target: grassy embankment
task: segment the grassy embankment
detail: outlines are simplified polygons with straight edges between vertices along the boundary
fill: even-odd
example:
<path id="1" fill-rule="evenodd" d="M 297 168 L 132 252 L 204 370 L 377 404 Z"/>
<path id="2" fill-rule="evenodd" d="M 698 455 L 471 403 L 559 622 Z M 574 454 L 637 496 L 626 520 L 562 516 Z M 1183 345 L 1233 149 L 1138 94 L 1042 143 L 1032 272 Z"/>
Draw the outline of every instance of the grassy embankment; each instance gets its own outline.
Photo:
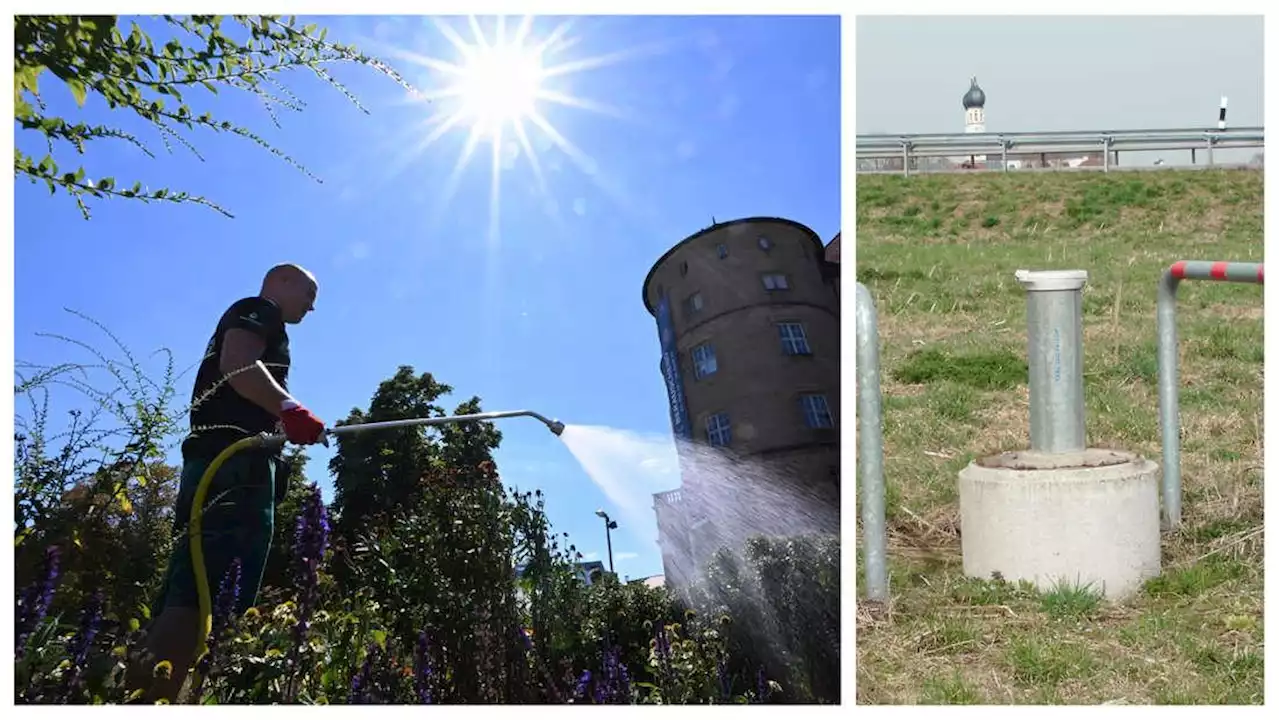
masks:
<path id="1" fill-rule="evenodd" d="M 1163 268 L 1182 259 L 1261 261 L 1263 253 L 1263 176 L 1259 171 L 1144 172 L 1140 173 L 858 177 L 857 278 L 872 290 L 879 311 L 892 601 L 886 609 L 858 605 L 857 702 L 875 704 L 924 703 L 1261 703 L 1263 698 L 1263 298 L 1259 286 L 1185 281 L 1179 291 L 1180 372 L 1183 437 L 1183 528 L 1163 541 L 1163 574 L 1130 601 L 1115 606 L 1080 588 L 1041 593 L 1013 584 L 962 577 L 956 473 L 975 457 L 1029 446 L 1025 295 L 1014 279 L 1015 269 L 1087 269 L 1091 275 L 1083 297 L 1088 437 L 1092 446 L 1127 448 L 1159 461 L 1155 308 L 1157 280 Z"/>

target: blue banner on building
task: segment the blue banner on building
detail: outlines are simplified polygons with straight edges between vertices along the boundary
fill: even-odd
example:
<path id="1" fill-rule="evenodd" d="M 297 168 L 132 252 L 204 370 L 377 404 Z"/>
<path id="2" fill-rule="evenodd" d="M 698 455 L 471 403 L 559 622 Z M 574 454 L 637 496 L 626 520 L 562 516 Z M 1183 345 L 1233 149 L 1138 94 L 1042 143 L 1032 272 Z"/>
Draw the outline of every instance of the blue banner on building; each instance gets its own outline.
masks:
<path id="1" fill-rule="evenodd" d="M 658 299 L 656 316 L 661 347 L 661 368 L 668 394 L 673 432 L 679 438 L 692 439 L 692 430 L 688 414 L 675 339 L 670 306 L 668 298 L 665 294 Z"/>

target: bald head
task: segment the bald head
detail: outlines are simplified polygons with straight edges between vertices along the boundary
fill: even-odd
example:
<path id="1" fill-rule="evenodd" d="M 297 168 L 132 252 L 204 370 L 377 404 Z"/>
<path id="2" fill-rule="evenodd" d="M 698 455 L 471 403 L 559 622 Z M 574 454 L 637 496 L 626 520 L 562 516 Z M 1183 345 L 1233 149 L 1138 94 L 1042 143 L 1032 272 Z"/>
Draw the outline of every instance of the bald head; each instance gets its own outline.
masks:
<path id="1" fill-rule="evenodd" d="M 295 324 L 301 321 L 314 307 L 318 286 L 315 276 L 307 270 L 296 264 L 287 263 L 277 265 L 269 270 L 264 277 L 260 294 L 276 303 L 280 308 L 285 322 Z"/>

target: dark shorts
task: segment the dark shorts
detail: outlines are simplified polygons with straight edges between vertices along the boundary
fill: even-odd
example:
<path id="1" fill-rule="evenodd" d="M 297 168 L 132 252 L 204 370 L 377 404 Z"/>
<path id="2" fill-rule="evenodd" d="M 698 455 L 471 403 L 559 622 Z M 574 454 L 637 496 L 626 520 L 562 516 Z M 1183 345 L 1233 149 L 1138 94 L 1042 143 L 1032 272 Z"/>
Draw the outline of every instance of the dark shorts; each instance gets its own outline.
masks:
<path id="1" fill-rule="evenodd" d="M 237 613 L 242 613 L 255 604 L 272 541 L 274 529 L 275 463 L 270 457 L 252 449 L 246 449 L 228 458 L 219 469 L 205 496 L 201 525 L 201 542 L 211 602 L 215 602 L 224 577 L 235 558 L 240 558 L 241 568 Z M 212 458 L 187 458 L 183 465 L 174 526 L 174 544 L 155 613 L 168 606 L 197 608 L 199 604 L 191 554 L 189 526 L 192 503 L 198 485 Z"/>

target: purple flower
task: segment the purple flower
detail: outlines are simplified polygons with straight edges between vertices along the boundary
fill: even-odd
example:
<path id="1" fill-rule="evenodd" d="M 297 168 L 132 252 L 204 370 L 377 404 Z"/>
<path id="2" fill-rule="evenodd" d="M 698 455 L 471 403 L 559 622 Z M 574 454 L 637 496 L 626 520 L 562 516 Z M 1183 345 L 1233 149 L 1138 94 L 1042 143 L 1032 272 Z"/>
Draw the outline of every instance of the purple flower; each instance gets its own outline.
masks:
<path id="1" fill-rule="evenodd" d="M 768 700 L 770 694 L 765 672 L 763 666 L 758 669 L 757 676 L 757 702 L 764 703 Z"/>
<path id="2" fill-rule="evenodd" d="M 296 671 L 300 664 L 300 654 L 310 627 L 311 614 L 317 598 L 319 581 L 318 570 L 325 553 L 330 528 L 326 509 L 318 486 L 313 483 L 310 487 L 297 521 L 293 554 L 299 570 L 298 587 L 298 618 L 292 632 L 293 645 L 290 651 L 290 665 Z M 289 695 L 292 696 L 292 680 Z"/>
<path id="3" fill-rule="evenodd" d="M 18 659 L 24 658 L 27 641 L 31 633 L 43 620 L 50 606 L 59 572 L 60 548 L 53 544 L 46 549 L 43 562 L 43 580 L 28 587 L 20 600 L 17 614 L 16 655 Z"/>
<path id="4" fill-rule="evenodd" d="M 582 699 L 585 695 L 592 678 L 592 674 L 590 670 L 584 670 L 580 677 L 578 679 L 574 691 L 574 699 Z"/>
<path id="5" fill-rule="evenodd" d="M 592 678 L 592 674 L 590 670 L 584 670 L 582 674 L 579 678 L 575 687 L 574 695 L 574 699 L 584 699 Z"/>
<path id="6" fill-rule="evenodd" d="M 626 704 L 630 704 L 631 698 L 631 688 L 629 672 L 625 664 L 618 664 L 618 690 L 617 701 Z"/>
<path id="7" fill-rule="evenodd" d="M 98 631 L 103 613 L 103 593 L 99 591 L 93 595 L 83 611 L 79 627 L 76 633 L 67 643 L 67 650 L 71 666 L 64 680 L 64 692 L 80 688 L 82 672 L 88 661 L 88 655 Z"/>
<path id="8" fill-rule="evenodd" d="M 725 660 L 722 658 L 717 661 L 716 666 L 718 683 L 720 688 L 722 700 L 728 700 L 731 696 L 731 681 Z"/>
<path id="9" fill-rule="evenodd" d="M 318 579 L 318 569 L 327 548 L 327 542 L 330 528 L 326 509 L 318 486 L 313 483 L 310 487 L 310 492 L 305 499 L 297 521 L 295 537 L 294 554 L 300 569 L 300 584 L 304 591 L 313 589 Z"/>
<path id="10" fill-rule="evenodd" d="M 660 624 L 655 635 L 657 653 L 659 658 L 669 662 L 671 658 L 671 648 L 670 639 L 667 632 L 667 628 L 665 624 Z"/>
<path id="11" fill-rule="evenodd" d="M 373 697 L 374 671 L 373 673 L 375 659 L 379 653 L 379 646 L 375 643 L 370 643 L 365 660 L 361 668 L 352 679 L 349 704 L 368 704 L 374 701 Z"/>
<path id="12" fill-rule="evenodd" d="M 207 652 L 198 663 L 198 672 L 203 676 L 207 676 L 212 664 L 215 653 L 221 637 L 234 620 L 240 588 L 242 561 L 237 557 L 232 562 L 223 577 L 212 613 L 212 628 L 206 643 Z"/>
<path id="13" fill-rule="evenodd" d="M 75 665 L 82 666 L 86 663 L 88 653 L 96 636 L 103 613 L 103 593 L 99 590 L 91 598 L 82 615 L 80 625 L 77 633 L 69 642 L 68 651 Z"/>
<path id="14" fill-rule="evenodd" d="M 615 646 L 607 649 L 604 654 L 603 663 L 603 682 L 596 683 L 595 698 L 597 703 L 608 702 L 618 704 L 630 704 L 631 692 L 629 673 L 620 660 L 621 649 Z"/>
<path id="15" fill-rule="evenodd" d="M 415 692 L 421 704 L 432 704 L 433 698 L 430 687 L 432 676 L 429 639 L 426 632 L 422 631 L 419 636 L 415 652 Z"/>
<path id="16" fill-rule="evenodd" d="M 664 683 L 671 675 L 672 652 L 670 640 L 665 624 L 660 623 L 655 633 L 654 646 L 658 668 L 658 678 L 660 683 Z"/>

